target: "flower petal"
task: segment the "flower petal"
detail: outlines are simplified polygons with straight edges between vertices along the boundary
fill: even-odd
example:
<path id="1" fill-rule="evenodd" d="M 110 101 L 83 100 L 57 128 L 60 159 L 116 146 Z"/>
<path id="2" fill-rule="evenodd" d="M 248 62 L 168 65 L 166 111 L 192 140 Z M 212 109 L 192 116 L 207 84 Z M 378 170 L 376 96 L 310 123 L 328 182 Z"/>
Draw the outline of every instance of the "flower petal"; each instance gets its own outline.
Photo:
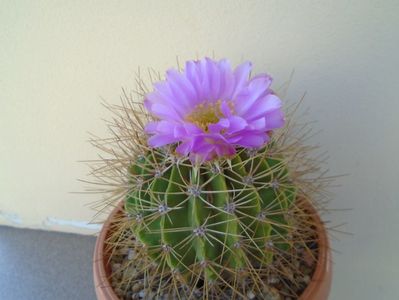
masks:
<path id="1" fill-rule="evenodd" d="M 254 130 L 263 131 L 267 131 L 265 130 L 266 126 L 266 118 L 264 117 L 257 119 L 251 122 L 250 121 L 249 127 Z"/>
<path id="2" fill-rule="evenodd" d="M 246 120 L 238 116 L 232 116 L 228 118 L 229 122 L 230 123 L 228 128 L 227 131 L 230 134 L 238 132 L 244 129 L 248 124 Z"/>
<path id="3" fill-rule="evenodd" d="M 188 61 L 186 64 L 185 71 L 185 75 L 192 85 L 195 90 L 197 97 L 198 103 L 202 99 L 204 99 L 204 93 L 201 85 L 198 68 L 198 62 Z"/>
<path id="4" fill-rule="evenodd" d="M 153 103 L 157 103 L 166 104 L 171 107 L 175 110 L 181 115 L 184 115 L 189 107 L 187 105 L 181 97 L 176 97 L 171 89 L 171 86 L 166 81 L 162 81 L 154 84 L 155 90 L 153 93 L 149 93 L 146 98 Z"/>
<path id="5" fill-rule="evenodd" d="M 182 74 L 178 72 L 174 69 L 167 70 L 167 79 L 169 83 L 171 89 L 173 93 L 176 98 L 182 99 L 182 101 L 188 108 L 192 108 L 197 102 L 197 94 L 191 82 Z"/>
<path id="6" fill-rule="evenodd" d="M 270 85 L 272 81 L 271 77 L 267 75 L 258 75 L 250 81 L 248 87 L 240 92 L 235 100 L 236 106 L 236 110 L 237 114 L 242 115 L 246 113 L 259 98 L 267 92 Z"/>
<path id="7" fill-rule="evenodd" d="M 200 81 L 201 89 L 203 93 L 202 94 L 202 99 L 206 99 L 207 100 L 211 98 L 210 87 L 210 77 L 208 71 L 208 65 L 205 59 L 199 62 L 199 69 L 198 67 Z"/>
<path id="8" fill-rule="evenodd" d="M 229 119 L 222 118 L 224 119 L 220 119 L 218 123 L 214 124 L 212 124 L 208 125 L 208 128 L 211 133 L 220 133 L 220 131 L 229 127 L 230 126 L 230 122 Z"/>
<path id="9" fill-rule="evenodd" d="M 243 136 L 243 137 L 237 144 L 243 147 L 250 148 L 257 148 L 263 145 L 270 138 L 266 135 L 268 134 L 258 133 L 249 133 Z"/>
<path id="10" fill-rule="evenodd" d="M 272 94 L 269 94 L 255 102 L 242 116 L 243 117 L 248 120 L 253 120 L 263 116 L 268 112 L 275 110 L 280 109 L 282 105 L 281 101 L 277 96 Z"/>
<path id="11" fill-rule="evenodd" d="M 145 128 L 145 132 L 151 134 L 151 133 L 155 133 L 158 131 L 156 131 L 158 124 L 158 122 L 150 122 L 146 124 Z"/>
<path id="12" fill-rule="evenodd" d="M 284 116 L 283 112 L 280 110 L 275 110 L 267 114 L 266 121 L 266 126 L 267 130 L 271 130 L 279 128 L 281 128 L 284 124 L 285 123 Z"/>
<path id="13" fill-rule="evenodd" d="M 176 148 L 176 152 L 184 156 L 186 156 L 191 152 L 192 148 L 192 141 L 188 140 L 183 142 Z"/>
<path id="14" fill-rule="evenodd" d="M 181 121 L 182 119 L 181 117 L 172 107 L 165 105 L 157 103 L 156 103 L 151 106 L 151 112 L 156 115 L 156 116 L 164 119 L 169 120 Z"/>
<path id="15" fill-rule="evenodd" d="M 220 88 L 219 99 L 226 101 L 227 100 L 232 100 L 232 94 L 234 90 L 235 84 L 235 80 L 233 72 L 232 72 L 230 64 L 227 60 L 224 59 L 219 62 L 220 76 Z"/>
<path id="16" fill-rule="evenodd" d="M 169 135 L 168 135 L 156 134 L 158 135 L 154 135 L 148 139 L 148 143 L 150 147 L 162 147 L 162 146 L 176 142 L 176 140 L 173 136 Z"/>
<path id="17" fill-rule="evenodd" d="M 227 102 L 225 101 L 223 101 L 220 108 L 222 113 L 225 117 L 228 117 L 232 115 L 232 112 Z"/>
<path id="18" fill-rule="evenodd" d="M 245 62 L 237 67 L 234 72 L 235 82 L 235 87 L 232 98 L 233 97 L 234 98 L 241 90 L 247 83 L 252 68 L 252 64 L 249 62 Z"/>

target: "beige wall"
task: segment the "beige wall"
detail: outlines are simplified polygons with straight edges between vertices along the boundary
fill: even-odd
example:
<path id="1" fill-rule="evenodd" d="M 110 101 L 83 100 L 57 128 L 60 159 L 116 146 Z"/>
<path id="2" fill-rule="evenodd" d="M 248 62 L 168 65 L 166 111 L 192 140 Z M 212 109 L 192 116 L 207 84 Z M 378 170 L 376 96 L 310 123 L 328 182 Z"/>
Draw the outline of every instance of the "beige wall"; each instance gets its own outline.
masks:
<path id="1" fill-rule="evenodd" d="M 97 231 L 85 225 L 94 213 L 86 205 L 96 198 L 69 193 L 83 188 L 75 179 L 84 177 L 87 168 L 76 161 L 95 157 L 96 153 L 85 141 L 88 137 L 87 131 L 105 133 L 101 118 L 108 115 L 100 104 L 101 98 L 117 104 L 121 86 L 131 87 L 137 67 L 152 67 L 161 71 L 174 64 L 178 55 L 181 61 L 206 54 L 230 58 L 235 64 L 246 58 L 253 61 L 257 72 L 266 70 L 275 75 L 275 86 L 281 85 L 295 68 L 295 74 L 287 98 L 297 99 L 307 90 L 305 106 L 310 106 L 309 119 L 316 119 L 315 128 L 324 130 L 314 140 L 330 153 L 331 174 L 351 173 L 340 182 L 332 208 L 353 208 L 352 212 L 336 213 L 330 217 L 334 223 L 349 222 L 344 230 L 354 233 L 353 237 L 340 236 L 343 241 L 334 243 L 334 248 L 343 254 L 335 254 L 335 275 L 332 299 L 395 299 L 399 293 L 396 284 L 399 278 L 398 239 L 399 225 L 398 175 L 399 165 L 399 102 L 397 97 L 399 60 L 398 1 L 117 1 L 112 5 L 107 1 L 3 1 L 0 7 L 0 224 L 88 233 Z"/>

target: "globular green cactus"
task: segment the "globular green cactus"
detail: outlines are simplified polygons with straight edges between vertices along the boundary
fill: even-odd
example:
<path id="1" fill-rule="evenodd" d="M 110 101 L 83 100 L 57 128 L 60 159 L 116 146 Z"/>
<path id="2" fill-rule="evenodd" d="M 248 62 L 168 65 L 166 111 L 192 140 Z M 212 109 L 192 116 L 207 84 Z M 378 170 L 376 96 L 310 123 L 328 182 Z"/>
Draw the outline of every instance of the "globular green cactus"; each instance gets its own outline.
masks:
<path id="1" fill-rule="evenodd" d="M 291 247 L 290 233 L 291 227 L 289 213 L 296 196 L 296 189 L 292 182 L 289 169 L 283 157 L 270 155 L 271 144 L 259 151 L 251 150 L 241 150 L 233 157 L 220 163 L 214 162 L 198 165 L 193 165 L 188 158 L 179 158 L 169 151 L 162 151 L 158 149 L 149 149 L 129 165 L 129 191 L 125 203 L 125 208 L 131 219 L 131 228 L 137 239 L 144 245 L 149 256 L 152 260 L 167 267 L 172 272 L 181 274 L 184 280 L 202 272 L 204 279 L 212 282 L 223 277 L 236 276 L 242 271 L 247 271 L 252 268 L 260 268 L 273 262 L 273 256 L 288 252 Z"/>
<path id="2" fill-rule="evenodd" d="M 296 123 L 292 118 L 298 107 L 294 106 L 283 112 L 281 99 L 270 89 L 271 77 L 264 74 L 250 78 L 251 63 L 244 63 L 233 71 L 226 60 L 216 62 L 208 58 L 200 61 L 189 61 L 181 72 L 169 69 L 164 80 L 154 83 L 154 90 L 148 90 L 146 83 L 138 77 L 136 97 L 124 92 L 121 105 L 108 105 L 114 117 L 108 124 L 111 136 L 107 138 L 94 137 L 91 143 L 103 153 L 91 165 L 95 188 L 89 190 L 101 193 L 104 197 L 96 207 L 103 211 L 115 206 L 105 252 L 113 268 L 109 279 L 119 297 L 127 299 L 297 299 L 305 289 L 314 271 L 318 255 L 320 221 L 313 207 L 325 209 L 327 195 L 324 190 L 332 179 L 321 172 L 320 163 L 324 156 L 313 158 L 308 155 L 316 148 L 303 144 L 312 132 L 306 124 Z M 120 200 L 125 208 L 120 210 Z"/>

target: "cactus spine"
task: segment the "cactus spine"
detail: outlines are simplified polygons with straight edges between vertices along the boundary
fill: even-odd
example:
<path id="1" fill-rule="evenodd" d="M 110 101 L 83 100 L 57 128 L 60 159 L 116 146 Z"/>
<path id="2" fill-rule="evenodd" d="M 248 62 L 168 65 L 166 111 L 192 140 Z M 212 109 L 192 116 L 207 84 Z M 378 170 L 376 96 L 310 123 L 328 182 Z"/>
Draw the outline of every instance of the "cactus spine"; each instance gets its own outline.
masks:
<path id="1" fill-rule="evenodd" d="M 132 229 L 139 241 L 144 245 L 149 256 L 158 263 L 166 266 L 172 271 L 180 274 L 187 279 L 201 271 L 209 282 L 215 281 L 223 275 L 237 276 L 239 271 L 270 264 L 276 251 L 285 252 L 290 250 L 290 225 L 287 217 L 297 191 L 291 181 L 289 171 L 283 157 L 268 156 L 270 145 L 257 152 L 241 150 L 233 157 L 220 165 L 216 162 L 194 167 L 188 159 L 179 160 L 169 152 L 153 149 L 138 157 L 129 167 L 130 187 L 125 206 L 126 210 L 132 219 Z"/>

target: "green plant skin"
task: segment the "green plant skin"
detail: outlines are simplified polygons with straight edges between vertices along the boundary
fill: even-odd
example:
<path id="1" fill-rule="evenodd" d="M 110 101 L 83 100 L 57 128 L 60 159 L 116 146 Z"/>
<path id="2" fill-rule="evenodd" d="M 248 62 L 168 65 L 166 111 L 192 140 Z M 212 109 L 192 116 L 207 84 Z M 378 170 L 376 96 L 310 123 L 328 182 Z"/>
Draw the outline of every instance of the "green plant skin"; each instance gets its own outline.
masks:
<path id="1" fill-rule="evenodd" d="M 287 216 L 297 193 L 290 180 L 288 170 L 283 159 L 267 157 L 264 150 L 254 156 L 250 156 L 243 151 L 231 158 L 230 163 L 216 171 L 211 169 L 211 165 L 192 166 L 188 160 L 183 163 L 170 163 L 167 156 L 151 151 L 131 165 L 129 169 L 132 186 L 125 203 L 126 212 L 133 217 L 132 228 L 137 238 L 145 246 L 150 257 L 157 262 L 165 261 L 170 269 L 188 275 L 196 267 L 203 267 L 205 276 L 210 281 L 217 279 L 222 272 L 229 272 L 233 274 L 249 265 L 271 264 L 274 255 L 288 251 L 290 247 L 288 236 L 290 227 Z M 139 185 L 133 184 L 139 180 Z"/>

